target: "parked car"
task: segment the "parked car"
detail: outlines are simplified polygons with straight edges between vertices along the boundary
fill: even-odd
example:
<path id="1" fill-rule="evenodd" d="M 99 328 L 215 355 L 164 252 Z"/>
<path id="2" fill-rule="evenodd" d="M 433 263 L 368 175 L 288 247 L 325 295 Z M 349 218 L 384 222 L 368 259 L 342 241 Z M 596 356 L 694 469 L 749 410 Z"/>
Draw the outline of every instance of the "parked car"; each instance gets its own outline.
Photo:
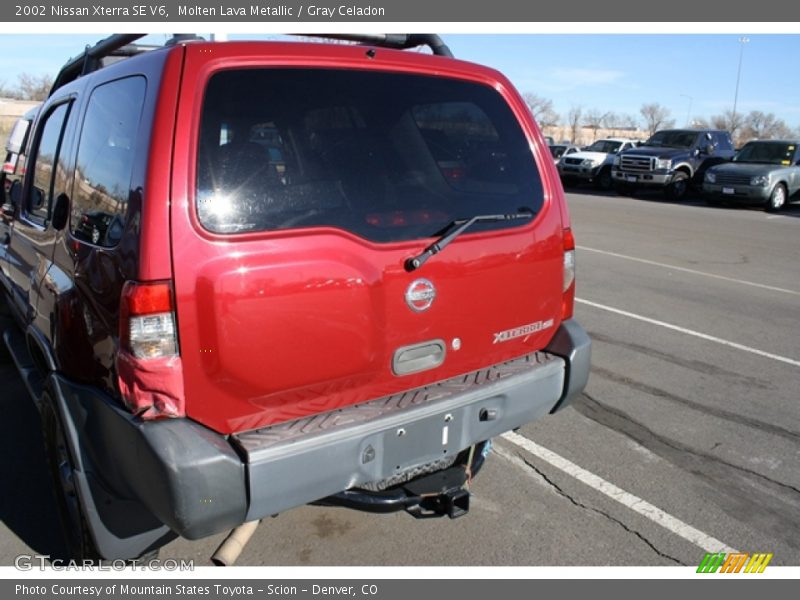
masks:
<path id="1" fill-rule="evenodd" d="M 587 384 L 591 341 L 573 317 L 575 249 L 566 203 L 553 164 L 534 159 L 545 151 L 523 99 L 504 76 L 489 68 L 454 59 L 437 35 L 356 36 L 362 44 L 176 41 L 140 54 L 130 49 L 137 35 L 112 35 L 65 64 L 36 122 L 27 174 L 11 188 L 15 216 L 9 242 L 0 246 L 0 285 L 18 325 L 2 335 L 38 409 L 69 548 L 74 557 L 132 558 L 156 549 L 178 535 L 195 540 L 311 502 L 381 512 L 404 509 L 418 516 L 461 516 L 469 510 L 469 484 L 483 464 L 492 437 L 566 407 Z M 103 57 L 125 47 L 125 56 L 103 67 Z M 435 54 L 404 51 L 425 43 Z"/>
<path id="2" fill-rule="evenodd" d="M 734 203 L 743 204 L 763 204 L 768 212 L 778 211 L 791 201 L 800 199 L 800 141 L 796 140 L 784 141 L 761 140 L 749 142 L 736 154 L 731 162 L 712 167 L 706 172 L 703 189 L 708 204 Z"/>
<path id="3" fill-rule="evenodd" d="M 612 187 L 612 179 L 611 172 L 614 156 L 619 153 L 637 146 L 639 141 L 625 138 L 608 138 L 598 140 L 581 150 L 564 157 L 556 164 L 563 183 L 567 185 L 578 182 L 594 183 L 600 189 L 607 190 Z"/>
<path id="4" fill-rule="evenodd" d="M 633 193 L 639 188 L 662 189 L 668 198 L 675 200 L 682 200 L 693 186 L 701 189 L 705 171 L 716 164 L 730 160 L 735 153 L 730 134 L 725 131 L 709 129 L 678 129 L 657 131 L 653 136 L 637 148 L 633 148 L 620 153 L 615 157 L 612 173 L 615 186 L 620 193 Z"/>
<path id="5" fill-rule="evenodd" d="M 12 207 L 8 199 L 8 194 L 13 183 L 21 178 L 25 174 L 26 151 L 29 141 L 29 131 L 39 109 L 38 104 L 18 119 L 8 138 L 5 148 L 6 153 L 0 176 L 2 183 L 0 190 L 3 195 L 0 201 L 0 219 L 7 224 L 12 217 L 11 213 Z"/>
<path id="6" fill-rule="evenodd" d="M 548 146 L 551 154 L 554 160 L 554 164 L 558 164 L 562 157 L 570 155 L 578 152 L 581 150 L 577 146 L 570 144 L 553 144 Z"/>

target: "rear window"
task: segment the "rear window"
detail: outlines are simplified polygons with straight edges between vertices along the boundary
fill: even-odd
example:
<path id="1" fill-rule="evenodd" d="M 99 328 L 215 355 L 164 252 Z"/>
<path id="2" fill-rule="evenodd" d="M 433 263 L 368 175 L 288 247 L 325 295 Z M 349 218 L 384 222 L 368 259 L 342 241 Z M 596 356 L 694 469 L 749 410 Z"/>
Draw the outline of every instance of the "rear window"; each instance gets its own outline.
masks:
<path id="1" fill-rule="evenodd" d="M 215 74 L 208 84 L 203 105 L 197 160 L 196 205 L 201 224 L 210 231 L 227 234 L 309 227 L 336 227 L 373 241 L 386 242 L 434 236 L 454 220 L 481 214 L 515 213 L 525 209 L 535 213 L 541 208 L 544 193 L 530 146 L 510 108 L 496 91 L 486 86 L 451 79 L 403 74 L 320 69 L 250 69 L 225 71 Z M 522 226 L 527 220 L 475 225 L 472 231 Z"/>

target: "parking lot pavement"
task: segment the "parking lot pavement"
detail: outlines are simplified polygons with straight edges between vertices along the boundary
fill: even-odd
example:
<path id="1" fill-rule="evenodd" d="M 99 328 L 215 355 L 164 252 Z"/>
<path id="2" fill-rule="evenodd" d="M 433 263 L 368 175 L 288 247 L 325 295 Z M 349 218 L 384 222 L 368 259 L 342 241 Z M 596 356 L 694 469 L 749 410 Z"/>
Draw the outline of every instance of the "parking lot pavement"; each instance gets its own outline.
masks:
<path id="1" fill-rule="evenodd" d="M 800 381 L 800 206 L 772 216 L 758 210 L 709 208 L 698 202 L 668 203 L 656 198 L 626 198 L 613 195 L 570 193 L 569 198 L 578 247 L 577 317 L 594 338 L 592 377 L 585 393 L 572 408 L 498 439 L 485 468 L 475 482 L 470 514 L 457 520 L 415 520 L 405 514 L 371 515 L 341 509 L 302 507 L 263 522 L 238 562 L 250 565 L 697 565 L 706 551 L 774 552 L 773 564 L 800 565 L 800 411 L 796 410 Z M 50 499 L 35 430 L 35 416 L 9 366 L 0 367 L 0 387 L 5 418 L 3 488 L 15 490 L 1 505 L 0 564 L 12 564 L 14 555 L 27 549 L 58 552 L 57 530 L 47 509 Z M 224 535 L 198 541 L 176 540 L 162 550 L 162 557 L 191 558 L 204 564 Z"/>

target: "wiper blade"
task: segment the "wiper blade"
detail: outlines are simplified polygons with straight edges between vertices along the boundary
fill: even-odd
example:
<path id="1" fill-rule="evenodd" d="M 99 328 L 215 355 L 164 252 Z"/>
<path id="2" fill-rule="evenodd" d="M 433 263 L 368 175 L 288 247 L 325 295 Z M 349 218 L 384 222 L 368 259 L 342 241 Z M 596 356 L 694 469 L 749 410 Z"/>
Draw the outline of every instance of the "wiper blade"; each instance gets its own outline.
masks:
<path id="1" fill-rule="evenodd" d="M 405 267 L 407 271 L 411 272 L 421 267 L 430 258 L 434 255 L 439 253 L 457 237 L 475 223 L 486 222 L 496 222 L 521 219 L 529 219 L 535 215 L 532 211 L 521 212 L 508 214 L 486 215 L 477 215 L 467 219 L 457 219 L 448 224 L 443 235 L 423 250 L 423 252 L 416 256 L 408 258 L 405 262 Z"/>

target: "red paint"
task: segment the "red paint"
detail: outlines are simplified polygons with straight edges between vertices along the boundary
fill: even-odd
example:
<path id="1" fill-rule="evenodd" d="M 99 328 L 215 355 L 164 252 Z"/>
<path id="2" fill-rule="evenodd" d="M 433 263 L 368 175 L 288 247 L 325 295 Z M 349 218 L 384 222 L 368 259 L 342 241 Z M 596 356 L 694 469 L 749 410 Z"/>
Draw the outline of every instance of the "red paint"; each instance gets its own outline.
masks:
<path id="1" fill-rule="evenodd" d="M 172 175 L 169 230 L 161 212 L 142 229 L 143 256 L 141 272 L 165 274 L 169 265 L 161 264 L 165 240 L 171 240 L 174 283 L 187 415 L 222 433 L 245 430 L 345 406 L 452 377 L 545 347 L 560 323 L 562 311 L 563 231 L 568 222 L 563 193 L 542 137 L 521 98 L 504 77 L 491 69 L 451 59 L 379 49 L 375 60 L 366 59 L 364 47 L 235 42 L 223 44 L 191 44 L 187 46 L 171 155 L 167 152 L 168 122 L 153 129 L 161 138 L 151 146 L 160 158 L 151 160 L 146 204 L 159 203 L 167 173 Z M 335 228 L 302 229 L 223 236 L 210 233 L 199 225 L 193 203 L 198 122 L 205 83 L 217 68 L 268 66 L 322 66 L 384 70 L 455 77 L 490 85 L 502 94 L 523 126 L 540 166 L 545 193 L 544 207 L 531 223 L 512 229 L 464 235 L 416 272 L 405 272 L 404 261 L 424 248 L 430 240 L 377 245 Z M 433 339 L 446 340 L 448 356 L 441 367 L 415 375 L 398 377 L 391 373 L 391 357 L 397 348 Z M 433 281 L 438 296 L 428 310 L 414 313 L 405 302 L 406 289 L 419 276 Z M 528 337 L 494 344 L 494 333 L 549 318 L 555 326 Z M 373 215 L 377 222 L 393 222 L 394 215 Z M 452 339 L 461 339 L 461 350 L 452 350 Z M 154 244 L 157 250 L 144 250 L 145 242 Z"/>

